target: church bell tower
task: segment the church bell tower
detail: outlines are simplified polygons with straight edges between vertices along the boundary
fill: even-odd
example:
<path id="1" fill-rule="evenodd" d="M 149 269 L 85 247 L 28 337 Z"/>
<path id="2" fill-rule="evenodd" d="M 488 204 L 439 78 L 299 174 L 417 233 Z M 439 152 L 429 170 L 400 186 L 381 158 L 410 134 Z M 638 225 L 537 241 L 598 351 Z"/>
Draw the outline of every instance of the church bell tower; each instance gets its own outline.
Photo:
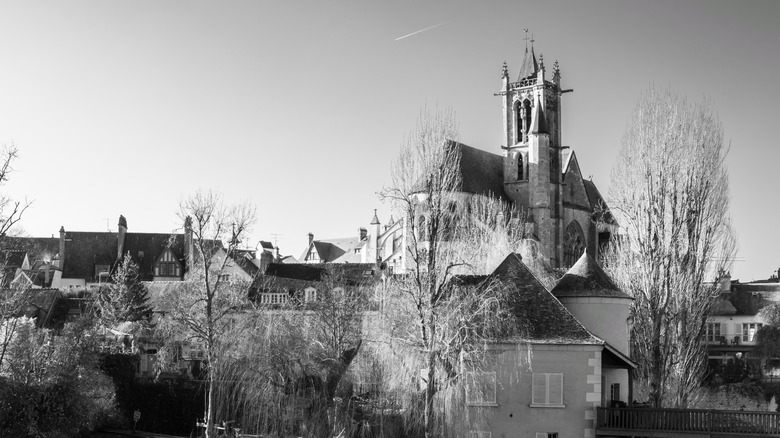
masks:
<path id="1" fill-rule="evenodd" d="M 547 80 L 542 54 L 537 62 L 531 38 L 530 52 L 527 44 L 517 80 L 511 83 L 506 62 L 503 67 L 501 96 L 503 101 L 503 120 L 506 145 L 501 147 L 504 151 L 504 191 L 526 217 L 525 221 L 533 226 L 532 233 L 539 242 L 542 255 L 555 267 L 561 266 L 563 233 L 562 220 L 560 104 L 561 97 L 560 76 L 557 61 L 554 66 L 552 80 Z"/>

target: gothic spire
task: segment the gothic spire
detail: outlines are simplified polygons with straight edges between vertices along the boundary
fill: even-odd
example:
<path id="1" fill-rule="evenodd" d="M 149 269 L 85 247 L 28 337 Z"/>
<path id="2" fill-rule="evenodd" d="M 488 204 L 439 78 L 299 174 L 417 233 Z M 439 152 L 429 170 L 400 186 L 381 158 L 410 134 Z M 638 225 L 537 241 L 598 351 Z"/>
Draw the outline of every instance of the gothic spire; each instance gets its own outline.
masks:
<path id="1" fill-rule="evenodd" d="M 518 78 L 518 82 L 526 78 L 531 77 L 535 77 L 538 72 L 539 66 L 536 59 L 534 51 L 534 40 L 532 35 L 530 40 L 531 44 L 530 54 L 528 50 L 527 41 L 524 57 L 521 65 L 520 72 Z M 527 28 L 526 30 L 525 30 L 527 35 Z"/>

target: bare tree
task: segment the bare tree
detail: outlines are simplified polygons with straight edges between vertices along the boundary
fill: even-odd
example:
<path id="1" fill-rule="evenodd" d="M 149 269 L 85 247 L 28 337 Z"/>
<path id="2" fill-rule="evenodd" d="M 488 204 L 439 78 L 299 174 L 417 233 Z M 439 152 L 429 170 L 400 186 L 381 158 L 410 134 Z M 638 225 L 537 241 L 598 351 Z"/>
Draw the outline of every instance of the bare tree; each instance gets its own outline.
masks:
<path id="1" fill-rule="evenodd" d="M 21 219 L 23 215 L 33 202 L 28 200 L 20 201 L 15 200 L 10 196 L 4 193 L 0 195 L 0 240 L 13 232 L 14 228 Z M 13 164 L 18 158 L 19 154 L 18 149 L 14 144 L 3 146 L 0 155 L 0 186 L 4 185 L 8 181 L 10 176 L 13 171 Z"/>
<path id="2" fill-rule="evenodd" d="M 242 320 L 244 342 L 236 352 L 236 359 L 222 374 L 223 378 L 236 384 L 223 387 L 218 396 L 219 400 L 231 400 L 234 416 L 239 417 L 243 428 L 260 433 L 293 434 L 311 436 L 335 436 L 351 427 L 348 406 L 340 388 L 342 380 L 363 343 L 363 318 L 368 306 L 368 300 L 376 284 L 362 275 L 362 267 L 358 276 L 345 274 L 349 265 L 335 265 L 322 268 L 322 278 L 297 288 L 289 303 L 280 305 L 278 309 L 259 308 Z M 268 292 L 286 292 L 290 285 L 282 285 L 273 277 L 259 278 L 260 290 Z M 304 290 L 309 291 L 308 301 L 304 297 Z"/>
<path id="3" fill-rule="evenodd" d="M 185 236 L 185 245 L 190 246 L 188 265 L 192 266 L 181 287 L 169 289 L 167 326 L 163 323 L 160 332 L 167 332 L 169 337 L 190 340 L 203 347 L 208 371 L 207 399 L 204 419 L 207 437 L 215 436 L 216 385 L 219 381 L 222 362 L 237 341 L 230 335 L 234 315 L 247 304 L 248 284 L 236 280 L 231 274 L 237 267 L 233 256 L 242 240 L 250 231 L 255 221 L 256 209 L 249 202 L 226 207 L 218 193 L 200 191 L 180 203 L 179 216 L 185 223 L 186 235 L 191 237 L 191 243 Z M 166 347 L 171 348 L 173 343 L 167 342 Z"/>
<path id="4" fill-rule="evenodd" d="M 13 337 L 18 325 L 17 317 L 27 303 L 26 287 L 11 287 L 0 292 L 0 366 L 2 365 L 8 345 Z M 17 232 L 16 226 L 32 202 L 27 200 L 21 201 L 16 201 L 6 193 L 0 193 L 0 247 L 4 246 L 3 241 L 7 235 Z M 18 159 L 19 153 L 17 147 L 12 144 L 3 146 L 0 152 L 0 186 L 6 184 L 13 170 L 13 164 Z M 6 256 L 0 264 L 0 271 L 5 271 L 5 262 Z"/>
<path id="5" fill-rule="evenodd" d="M 457 380 L 461 363 L 465 360 L 476 363 L 488 340 L 479 327 L 488 320 L 484 315 L 496 313 L 498 301 L 491 287 L 472 288 L 470 293 L 466 293 L 455 277 L 459 275 L 485 274 L 509 253 L 518 250 L 523 234 L 521 215 L 499 200 L 461 192 L 460 151 L 457 142 L 457 128 L 452 111 L 430 111 L 424 109 L 416 128 L 406 139 L 392 168 L 392 184 L 380 192 L 381 197 L 392 202 L 406 220 L 405 249 L 408 260 L 404 275 L 398 276 L 389 284 L 384 307 L 384 316 L 387 320 L 385 345 L 388 353 L 401 363 L 393 363 L 394 372 L 403 374 L 397 380 L 408 386 L 409 379 L 421 381 L 421 407 L 407 412 L 422 412 L 421 425 L 426 437 L 443 433 L 436 415 L 444 410 L 442 403 L 436 404 L 437 395 Z"/>
<path id="6" fill-rule="evenodd" d="M 672 92 L 650 89 L 637 105 L 623 138 L 621 150 L 613 170 L 609 204 L 622 228 L 619 238 L 613 240 L 606 264 L 609 272 L 622 288 L 634 296 L 632 339 L 632 353 L 639 366 L 637 373 L 638 392 L 646 395 L 654 406 L 687 407 L 693 400 L 705 372 L 706 358 L 703 336 L 707 312 L 719 293 L 714 280 L 721 270 L 728 269 L 736 244 L 730 220 L 728 177 L 724 161 L 729 149 L 724 143 L 722 126 L 709 103 L 691 104 Z"/>

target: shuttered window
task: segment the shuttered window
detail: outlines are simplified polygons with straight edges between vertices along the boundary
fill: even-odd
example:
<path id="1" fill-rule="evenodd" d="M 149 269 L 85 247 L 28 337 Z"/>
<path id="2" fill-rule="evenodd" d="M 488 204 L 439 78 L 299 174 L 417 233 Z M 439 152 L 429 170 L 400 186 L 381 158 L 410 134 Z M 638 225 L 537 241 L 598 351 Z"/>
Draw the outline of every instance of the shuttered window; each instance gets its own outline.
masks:
<path id="1" fill-rule="evenodd" d="M 532 398 L 531 407 L 563 407 L 563 401 L 562 397 L 563 387 L 563 373 L 533 373 L 532 382 Z"/>

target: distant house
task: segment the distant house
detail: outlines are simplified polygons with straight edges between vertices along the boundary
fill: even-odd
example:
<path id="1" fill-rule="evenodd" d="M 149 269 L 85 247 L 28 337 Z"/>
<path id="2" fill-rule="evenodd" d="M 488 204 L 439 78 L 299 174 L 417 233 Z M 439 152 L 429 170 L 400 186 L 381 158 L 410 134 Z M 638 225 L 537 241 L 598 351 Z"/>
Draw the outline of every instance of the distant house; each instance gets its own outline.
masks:
<path id="1" fill-rule="evenodd" d="M 780 280 L 775 276 L 768 279 L 745 283 L 733 282 L 727 274 L 720 281 L 721 295 L 712 307 L 707 318 L 704 337 L 708 350 L 708 357 L 711 362 L 725 363 L 731 359 L 738 358 L 746 361 L 752 367 L 758 369 L 760 365 L 760 358 L 755 355 L 756 333 L 766 322 L 760 315 L 761 309 L 768 305 L 780 303 Z"/>
<path id="2" fill-rule="evenodd" d="M 403 254 L 403 236 L 402 221 L 395 221 L 392 217 L 387 225 L 382 226 L 375 211 L 374 215 L 368 228 L 360 227 L 356 236 L 331 239 L 315 239 L 313 233 L 308 234 L 308 243 L 306 248 L 298 259 L 301 263 L 355 263 L 382 264 L 392 270 L 401 266 Z"/>
<path id="3" fill-rule="evenodd" d="M 272 263 L 267 266 L 263 272 L 256 276 L 252 289 L 254 301 L 263 306 L 279 306 L 291 304 L 305 304 L 317 301 L 318 292 L 324 287 L 364 287 L 371 291 L 382 282 L 386 273 L 374 264 L 361 263 L 341 264 L 298 264 Z"/>

